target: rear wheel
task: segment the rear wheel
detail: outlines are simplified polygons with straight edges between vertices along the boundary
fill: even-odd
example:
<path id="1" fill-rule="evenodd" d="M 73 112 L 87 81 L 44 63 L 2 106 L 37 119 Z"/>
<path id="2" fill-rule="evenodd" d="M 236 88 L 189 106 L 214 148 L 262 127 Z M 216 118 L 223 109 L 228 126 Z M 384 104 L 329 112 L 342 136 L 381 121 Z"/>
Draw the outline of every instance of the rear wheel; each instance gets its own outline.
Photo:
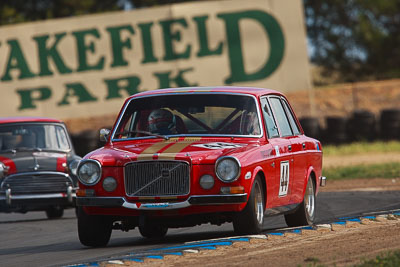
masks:
<path id="1" fill-rule="evenodd" d="M 139 231 L 142 236 L 146 238 L 163 238 L 167 234 L 168 228 L 160 225 L 154 224 L 148 222 L 142 225 L 139 225 Z"/>
<path id="2" fill-rule="evenodd" d="M 46 211 L 46 215 L 48 219 L 57 219 L 62 217 L 64 213 L 64 208 L 60 206 L 50 206 Z"/>
<path id="3" fill-rule="evenodd" d="M 112 230 L 112 221 L 105 216 L 99 216 L 89 215 L 85 213 L 82 207 L 78 207 L 78 235 L 81 243 L 86 246 L 95 247 L 99 247 L 106 246 L 109 242 Z"/>
<path id="4" fill-rule="evenodd" d="M 245 208 L 240 212 L 234 216 L 233 220 L 233 224 L 234 230 L 236 234 L 259 234 L 262 230 L 264 219 L 264 208 L 265 198 L 260 177 L 257 176 L 254 181 L 250 196 L 247 204 Z"/>
<path id="5" fill-rule="evenodd" d="M 307 184 L 306 190 L 303 201 L 294 213 L 288 214 L 285 215 L 285 220 L 288 226 L 291 227 L 307 225 L 311 225 L 314 221 L 315 217 L 315 207 L 316 203 L 315 192 L 315 186 L 312 178 L 310 177 Z"/>

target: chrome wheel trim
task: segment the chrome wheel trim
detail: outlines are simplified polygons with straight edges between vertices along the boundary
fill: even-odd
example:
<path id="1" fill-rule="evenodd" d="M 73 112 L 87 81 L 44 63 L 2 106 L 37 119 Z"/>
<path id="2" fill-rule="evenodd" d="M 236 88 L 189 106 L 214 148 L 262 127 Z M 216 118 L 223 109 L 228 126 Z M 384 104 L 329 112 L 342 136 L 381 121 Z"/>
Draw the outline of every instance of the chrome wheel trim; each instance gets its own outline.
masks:
<path id="1" fill-rule="evenodd" d="M 263 224 L 264 212 L 263 202 L 263 198 L 260 184 L 257 182 L 256 182 L 254 190 L 255 190 L 254 195 L 255 205 L 254 205 L 257 222 L 261 225 Z"/>
<path id="2" fill-rule="evenodd" d="M 310 179 L 309 182 L 308 181 L 305 197 L 305 209 L 307 213 L 309 218 L 313 218 L 314 217 L 315 207 L 315 198 L 313 182 Z"/>

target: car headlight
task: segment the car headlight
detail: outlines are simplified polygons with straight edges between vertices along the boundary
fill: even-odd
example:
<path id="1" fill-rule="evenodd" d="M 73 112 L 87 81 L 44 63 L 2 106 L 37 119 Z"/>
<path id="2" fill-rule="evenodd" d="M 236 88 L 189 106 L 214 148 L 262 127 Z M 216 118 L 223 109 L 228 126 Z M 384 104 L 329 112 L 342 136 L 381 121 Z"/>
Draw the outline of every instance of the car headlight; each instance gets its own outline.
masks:
<path id="1" fill-rule="evenodd" d="M 77 170 L 80 160 L 76 159 L 75 159 L 70 162 L 68 167 L 71 173 L 75 176 L 77 175 Z"/>
<path id="2" fill-rule="evenodd" d="M 90 160 L 85 160 L 81 161 L 78 167 L 77 172 L 78 178 L 81 183 L 85 185 L 93 185 L 97 183 L 100 179 L 101 175 L 101 166 L 99 162 L 95 160 L 92 160 L 88 159 Z"/>
<path id="3" fill-rule="evenodd" d="M 6 167 L 5 167 L 4 163 L 0 162 L 0 179 L 4 178 L 5 174 Z"/>
<path id="4" fill-rule="evenodd" d="M 216 174 L 219 179 L 224 182 L 232 182 L 238 179 L 240 175 L 241 168 L 240 163 L 235 157 L 222 157 L 217 160 L 216 165 Z"/>
<path id="5" fill-rule="evenodd" d="M 104 190 L 108 191 L 106 192 L 111 192 L 115 190 L 117 186 L 117 181 L 112 177 L 108 177 L 103 180 L 103 186 Z"/>
<path id="6" fill-rule="evenodd" d="M 199 183 L 202 188 L 207 190 L 212 188 L 214 185 L 214 180 L 213 176 L 206 174 L 207 175 L 203 175 L 200 179 Z"/>

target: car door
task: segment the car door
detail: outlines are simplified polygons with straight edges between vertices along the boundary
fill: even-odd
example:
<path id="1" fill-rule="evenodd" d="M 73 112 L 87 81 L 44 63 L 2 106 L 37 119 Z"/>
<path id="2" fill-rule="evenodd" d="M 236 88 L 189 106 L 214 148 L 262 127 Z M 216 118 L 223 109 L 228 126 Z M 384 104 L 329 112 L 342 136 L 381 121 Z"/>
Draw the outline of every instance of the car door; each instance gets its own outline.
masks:
<path id="1" fill-rule="evenodd" d="M 274 167 L 275 171 L 272 175 L 272 178 L 267 186 L 269 187 L 268 193 L 271 194 L 267 197 L 271 200 L 271 205 L 272 207 L 288 205 L 290 203 L 291 187 L 291 178 L 293 175 L 293 158 L 290 150 L 291 148 L 291 141 L 285 136 L 288 134 L 287 125 L 282 123 L 280 118 L 284 113 L 282 114 L 283 109 L 272 110 L 272 102 L 270 102 L 273 98 L 263 97 L 261 100 L 265 126 L 268 136 L 268 140 L 273 149 L 274 160 L 270 164 Z"/>
<path id="2" fill-rule="evenodd" d="M 298 203 L 302 201 L 303 194 L 303 190 L 305 187 L 306 178 L 308 169 L 307 162 L 307 148 L 309 147 L 307 139 L 302 133 L 300 129 L 299 124 L 287 100 L 282 97 L 281 100 L 282 105 L 283 105 L 292 130 L 293 134 L 290 138 L 292 148 L 293 162 L 293 173 L 292 186 L 291 203 Z"/>

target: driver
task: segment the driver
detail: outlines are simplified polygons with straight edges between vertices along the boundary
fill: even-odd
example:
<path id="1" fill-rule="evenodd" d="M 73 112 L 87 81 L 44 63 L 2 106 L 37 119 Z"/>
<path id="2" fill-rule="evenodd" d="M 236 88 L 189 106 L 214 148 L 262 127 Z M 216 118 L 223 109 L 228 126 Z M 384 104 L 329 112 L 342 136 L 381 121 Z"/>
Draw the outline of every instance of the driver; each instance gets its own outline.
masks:
<path id="1" fill-rule="evenodd" d="M 174 115 L 169 111 L 165 109 L 156 109 L 151 112 L 148 117 L 149 132 L 154 133 L 164 135 L 175 134 L 176 132 L 176 120 Z"/>

